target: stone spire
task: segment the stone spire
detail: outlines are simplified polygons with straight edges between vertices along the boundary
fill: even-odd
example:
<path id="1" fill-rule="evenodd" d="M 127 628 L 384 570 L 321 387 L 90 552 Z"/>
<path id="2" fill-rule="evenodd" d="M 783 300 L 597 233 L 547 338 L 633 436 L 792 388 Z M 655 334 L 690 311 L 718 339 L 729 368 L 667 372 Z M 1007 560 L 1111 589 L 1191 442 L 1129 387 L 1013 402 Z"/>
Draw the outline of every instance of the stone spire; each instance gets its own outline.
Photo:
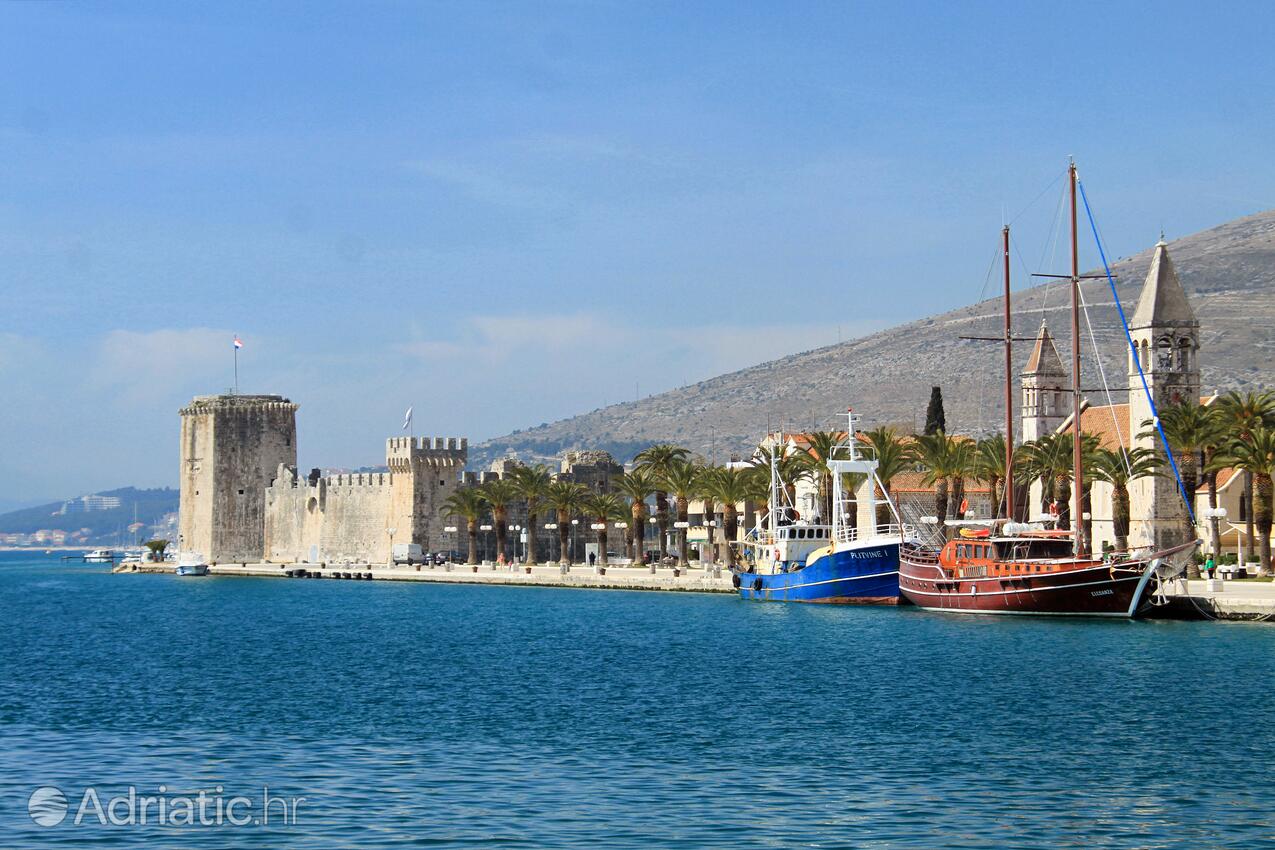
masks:
<path id="1" fill-rule="evenodd" d="M 1069 406 L 1064 404 L 1066 372 L 1051 336 L 1043 320 L 1033 349 L 1021 378 L 1022 387 L 1021 432 L 1023 440 L 1035 440 L 1057 429 L 1070 411 Z"/>
<path id="2" fill-rule="evenodd" d="M 1066 373 L 1052 337 L 1048 330 L 1043 318 L 1033 349 L 1022 377 L 1037 376 L 1065 377 Z"/>
<path id="3" fill-rule="evenodd" d="M 1167 251 L 1167 246 L 1163 238 L 1155 246 L 1153 257 L 1136 307 L 1130 322 L 1131 329 L 1152 327 L 1165 328 L 1184 328 L 1196 325 L 1196 319 Z"/>

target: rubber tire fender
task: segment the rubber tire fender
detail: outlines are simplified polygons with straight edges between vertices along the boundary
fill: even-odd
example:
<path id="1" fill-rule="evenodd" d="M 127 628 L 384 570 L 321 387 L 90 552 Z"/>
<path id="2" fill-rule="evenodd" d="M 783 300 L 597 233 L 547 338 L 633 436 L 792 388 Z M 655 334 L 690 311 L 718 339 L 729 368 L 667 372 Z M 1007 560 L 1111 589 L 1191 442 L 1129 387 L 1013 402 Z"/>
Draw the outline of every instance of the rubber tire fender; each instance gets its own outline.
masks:
<path id="1" fill-rule="evenodd" d="M 736 589 L 740 588 L 741 584 L 740 578 L 738 574 L 734 574 L 732 577 L 732 584 Z"/>
<path id="2" fill-rule="evenodd" d="M 762 589 L 763 583 L 760 575 L 754 579 L 752 585 L 752 589 L 756 592 L 760 592 Z"/>

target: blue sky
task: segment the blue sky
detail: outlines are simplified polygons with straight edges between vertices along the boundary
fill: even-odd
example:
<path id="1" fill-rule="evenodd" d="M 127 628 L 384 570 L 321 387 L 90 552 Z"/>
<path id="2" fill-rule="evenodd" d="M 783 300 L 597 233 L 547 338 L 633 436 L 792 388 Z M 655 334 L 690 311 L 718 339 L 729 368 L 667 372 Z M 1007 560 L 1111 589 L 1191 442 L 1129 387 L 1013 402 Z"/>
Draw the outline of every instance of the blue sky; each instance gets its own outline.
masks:
<path id="1" fill-rule="evenodd" d="M 231 334 L 243 336 L 242 389 L 285 393 L 301 404 L 301 465 L 375 464 L 408 403 L 416 406 L 418 433 L 498 435 L 650 392 L 898 323 L 978 298 L 1002 215 L 1017 216 L 1076 154 L 1114 255 L 1146 249 L 1163 226 L 1171 238 L 1275 205 L 1270 149 L 1275 121 L 1275 7 L 1265 4 L 568 3 L 294 3 L 36 3 L 0 5 L 0 380 L 8 398 L 0 418 L 0 504 L 126 485 L 176 482 L 177 408 L 192 395 L 229 386 Z M 1015 223 L 1025 256 L 1041 256 L 1054 194 Z"/>

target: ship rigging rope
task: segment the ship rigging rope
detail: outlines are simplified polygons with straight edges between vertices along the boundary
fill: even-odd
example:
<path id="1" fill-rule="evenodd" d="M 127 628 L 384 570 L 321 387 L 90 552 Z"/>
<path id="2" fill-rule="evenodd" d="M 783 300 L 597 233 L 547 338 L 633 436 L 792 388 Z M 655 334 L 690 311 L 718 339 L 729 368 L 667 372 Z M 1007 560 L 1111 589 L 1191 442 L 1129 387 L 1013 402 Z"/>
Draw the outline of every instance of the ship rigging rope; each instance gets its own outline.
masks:
<path id="1" fill-rule="evenodd" d="M 1132 470 L 1126 446 L 1112 396 L 1090 317 L 1087 303 L 1083 293 L 1083 288 L 1078 287 L 1079 297 L 1094 355 L 1094 359 L 1097 364 L 1112 421 L 1115 428 L 1120 446 L 1121 456 L 1128 472 L 1132 476 Z M 1080 428 L 1078 418 L 1073 427 Z"/>
<path id="2" fill-rule="evenodd" d="M 1132 360 L 1137 367 L 1143 391 L 1149 403 L 1152 414 L 1152 420 L 1164 449 L 1192 524 L 1196 523 L 1195 510 L 1188 496 L 1169 442 L 1161 424 L 1157 405 L 1148 385 L 1147 379 L 1122 306 L 1094 217 L 1092 213 L 1082 181 L 1077 177 L 1076 182 L 1103 265 L 1107 280 L 1113 296 L 1127 340 Z"/>

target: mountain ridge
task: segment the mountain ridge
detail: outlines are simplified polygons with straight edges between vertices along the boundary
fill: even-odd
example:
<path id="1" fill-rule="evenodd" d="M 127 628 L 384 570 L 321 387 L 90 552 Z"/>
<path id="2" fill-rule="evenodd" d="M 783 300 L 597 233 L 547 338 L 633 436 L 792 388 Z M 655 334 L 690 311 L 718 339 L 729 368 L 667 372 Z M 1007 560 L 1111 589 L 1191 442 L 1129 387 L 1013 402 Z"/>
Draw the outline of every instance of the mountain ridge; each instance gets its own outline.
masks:
<path id="1" fill-rule="evenodd" d="M 998 296 L 851 340 L 782 357 L 642 399 L 614 405 L 471 445 L 471 465 L 480 466 L 502 456 L 541 460 L 575 448 L 605 448 L 622 461 L 653 442 L 670 440 L 721 463 L 729 453 L 747 453 L 770 427 L 834 427 L 836 413 L 850 405 L 863 414 L 866 427 L 889 422 L 909 430 L 919 426 L 932 385 L 942 386 L 950 430 L 956 433 L 978 433 L 994 429 L 1001 418 L 1002 354 L 997 344 L 958 339 L 961 335 L 1000 336 L 1003 307 Z M 1271 373 L 1257 365 L 1275 356 L 1275 209 L 1239 218 L 1167 243 L 1168 250 L 1201 325 L 1201 364 L 1204 391 L 1243 390 L 1269 381 Z M 1106 279 L 1083 282 L 1082 291 L 1113 400 L 1123 401 L 1127 393 L 1127 346 Z M 1052 330 L 1064 360 L 1070 356 L 1068 283 L 1061 281 L 1012 292 L 1015 336 L 1034 336 L 1043 317 Z M 1150 248 L 1111 264 L 1121 304 L 1131 313 L 1154 251 Z M 1102 379 L 1087 334 L 1082 336 L 1083 385 L 1090 398 L 1102 397 Z M 1024 366 L 1031 345 L 1020 342 L 1015 348 L 1016 372 Z"/>

